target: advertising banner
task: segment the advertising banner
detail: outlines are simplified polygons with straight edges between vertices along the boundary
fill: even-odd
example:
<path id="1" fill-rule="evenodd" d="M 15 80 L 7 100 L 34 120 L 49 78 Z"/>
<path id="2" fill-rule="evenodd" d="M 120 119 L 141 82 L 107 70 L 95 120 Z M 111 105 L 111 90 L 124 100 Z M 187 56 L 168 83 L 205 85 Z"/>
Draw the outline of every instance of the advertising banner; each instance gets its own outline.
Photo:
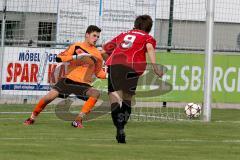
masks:
<path id="1" fill-rule="evenodd" d="M 204 91 L 204 72 L 205 54 L 175 54 L 161 53 L 157 54 L 158 58 L 158 62 L 168 68 L 167 73 L 163 76 L 162 80 L 169 82 L 172 86 L 172 91 L 160 97 L 161 101 L 173 101 L 192 102 L 196 101 L 201 102 L 203 101 Z M 215 54 L 213 57 L 213 68 L 212 99 L 213 102 L 238 103 L 240 102 L 240 62 L 240 56 L 236 55 L 219 55 Z"/>
<path id="2" fill-rule="evenodd" d="M 54 72 L 58 65 L 62 64 L 56 64 L 55 59 L 58 53 L 63 50 L 57 49 L 33 48 L 8 47 L 5 47 L 5 52 L 3 61 L 2 90 L 2 94 L 21 95 L 41 95 L 46 93 L 50 88 L 50 84 L 56 83 L 57 78 L 63 74 L 65 74 L 65 70 L 61 70 L 60 75 L 52 74 L 50 73 Z"/>

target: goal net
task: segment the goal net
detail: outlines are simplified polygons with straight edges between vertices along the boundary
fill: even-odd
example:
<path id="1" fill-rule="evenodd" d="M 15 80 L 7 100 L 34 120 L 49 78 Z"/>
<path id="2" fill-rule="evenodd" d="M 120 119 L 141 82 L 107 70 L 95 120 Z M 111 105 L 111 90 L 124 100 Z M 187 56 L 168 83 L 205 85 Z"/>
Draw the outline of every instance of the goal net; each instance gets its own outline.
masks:
<path id="1" fill-rule="evenodd" d="M 149 65 L 145 74 L 140 78 L 139 83 L 134 101 L 132 119 L 141 120 L 170 120 L 187 119 L 184 112 L 184 106 L 188 103 L 193 102 L 202 105 L 204 92 L 204 52 L 206 44 L 206 30 L 207 0 L 131 0 L 120 0 L 116 1 L 112 0 L 0 0 L 1 19 L 0 23 L 2 36 L 1 39 L 2 44 L 0 60 L 1 70 L 1 104 L 36 104 L 40 98 L 48 92 L 53 84 L 65 73 L 64 66 L 55 62 L 56 55 L 65 49 L 71 43 L 84 40 L 85 31 L 88 25 L 98 25 L 102 30 L 98 46 L 122 32 L 133 28 L 133 22 L 137 15 L 150 14 L 154 21 L 154 25 L 150 34 L 157 40 L 157 62 L 165 74 L 161 79 L 155 76 L 151 69 L 151 65 Z M 227 2 L 223 0 L 215 0 L 214 50 L 218 53 L 234 52 L 239 51 L 240 45 L 239 22 L 240 24 L 239 13 L 240 2 L 237 0 L 231 0 Z M 227 56 L 230 54 L 216 55 L 213 73 L 213 103 L 217 104 L 222 103 L 239 103 L 238 99 L 230 95 L 240 93 L 238 56 Z M 109 113 L 109 108 L 101 108 L 100 102 L 106 102 L 106 106 L 108 105 L 107 90 L 107 81 L 95 80 L 93 85 L 102 91 L 102 97 L 95 111 Z M 71 99 L 79 106 L 84 102 L 73 96 Z M 52 104 L 59 104 L 62 99 L 58 99 Z"/>

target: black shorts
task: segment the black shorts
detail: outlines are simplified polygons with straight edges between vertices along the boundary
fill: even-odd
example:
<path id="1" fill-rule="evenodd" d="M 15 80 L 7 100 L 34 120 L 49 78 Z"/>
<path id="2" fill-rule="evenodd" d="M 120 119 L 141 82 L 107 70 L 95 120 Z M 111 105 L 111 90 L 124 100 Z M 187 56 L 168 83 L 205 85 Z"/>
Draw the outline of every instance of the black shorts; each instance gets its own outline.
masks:
<path id="1" fill-rule="evenodd" d="M 59 93 L 59 98 L 65 98 L 69 97 L 70 94 L 75 94 L 78 98 L 86 101 L 88 99 L 88 95 L 87 97 L 86 93 L 92 86 L 89 85 L 89 84 L 77 82 L 71 80 L 67 78 L 61 78 L 52 88 L 58 91 Z"/>
<path id="2" fill-rule="evenodd" d="M 121 90 L 122 91 L 129 94 L 134 95 L 136 90 L 139 77 L 139 74 L 135 72 L 132 68 L 123 65 L 118 64 L 114 65 L 108 66 L 108 92 L 112 92 Z"/>

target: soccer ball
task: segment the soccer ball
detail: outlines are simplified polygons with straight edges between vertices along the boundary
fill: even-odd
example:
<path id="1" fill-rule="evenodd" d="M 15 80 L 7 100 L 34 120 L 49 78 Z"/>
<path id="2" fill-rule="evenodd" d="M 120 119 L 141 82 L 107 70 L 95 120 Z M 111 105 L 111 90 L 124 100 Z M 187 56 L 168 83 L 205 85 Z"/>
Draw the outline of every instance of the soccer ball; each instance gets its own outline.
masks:
<path id="1" fill-rule="evenodd" d="M 185 107 L 185 113 L 188 118 L 196 118 L 200 116 L 201 114 L 201 106 L 198 104 L 192 103 L 188 103 Z"/>

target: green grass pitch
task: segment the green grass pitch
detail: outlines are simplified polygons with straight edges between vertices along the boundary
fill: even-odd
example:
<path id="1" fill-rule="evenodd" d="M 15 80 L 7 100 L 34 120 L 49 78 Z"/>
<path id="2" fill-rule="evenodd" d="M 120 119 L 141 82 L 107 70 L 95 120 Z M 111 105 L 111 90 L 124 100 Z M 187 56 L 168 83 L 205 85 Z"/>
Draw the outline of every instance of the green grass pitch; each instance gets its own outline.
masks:
<path id="1" fill-rule="evenodd" d="M 222 109 L 213 109 L 212 114 L 212 122 L 208 123 L 197 121 L 171 121 L 149 122 L 138 122 L 130 121 L 126 128 L 127 140 L 127 144 L 117 144 L 115 140 L 115 130 L 110 119 L 109 115 L 95 120 L 84 123 L 85 129 L 77 129 L 70 126 L 70 122 L 60 120 L 53 114 L 42 113 L 37 120 L 35 125 L 31 126 L 24 126 L 23 122 L 30 114 L 20 114 L 16 112 L 30 112 L 33 107 L 13 106 L 8 106 L 0 105 L 0 160 L 40 160 L 44 159 L 49 160 L 66 160 L 70 159 L 83 160 L 190 160 L 236 160 L 240 159 L 240 110 Z"/>

